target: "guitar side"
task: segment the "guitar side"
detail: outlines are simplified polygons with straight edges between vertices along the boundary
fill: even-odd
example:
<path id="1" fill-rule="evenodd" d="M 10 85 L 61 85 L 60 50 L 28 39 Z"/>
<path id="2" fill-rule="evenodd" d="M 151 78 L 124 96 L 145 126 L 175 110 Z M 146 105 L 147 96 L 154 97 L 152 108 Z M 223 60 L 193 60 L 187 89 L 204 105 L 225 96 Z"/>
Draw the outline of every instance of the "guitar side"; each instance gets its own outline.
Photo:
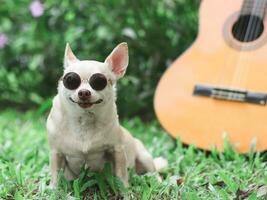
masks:
<path id="1" fill-rule="evenodd" d="M 267 46 L 266 44 L 248 51 L 243 51 L 237 48 L 233 48 L 227 40 L 228 25 L 235 21 L 235 14 L 239 11 L 242 4 L 242 0 L 227 0 L 223 1 L 219 0 L 204 0 L 201 5 L 200 11 L 199 32 L 197 39 L 191 47 L 167 69 L 160 81 L 155 94 L 154 105 L 157 117 L 165 129 L 174 137 L 180 137 L 183 142 L 187 144 L 193 144 L 203 149 L 209 149 L 214 146 L 221 151 L 223 150 L 224 138 L 226 134 L 228 139 L 235 147 L 239 152 L 248 152 L 252 141 L 256 141 L 256 150 L 262 151 L 267 149 L 267 106 L 245 103 L 221 100 L 193 95 L 194 87 L 199 84 L 220 86 L 232 88 L 237 88 L 260 92 L 267 93 Z M 267 34 L 265 29 L 259 41 L 263 41 Z M 265 20 L 265 26 L 267 30 L 266 20 Z"/>

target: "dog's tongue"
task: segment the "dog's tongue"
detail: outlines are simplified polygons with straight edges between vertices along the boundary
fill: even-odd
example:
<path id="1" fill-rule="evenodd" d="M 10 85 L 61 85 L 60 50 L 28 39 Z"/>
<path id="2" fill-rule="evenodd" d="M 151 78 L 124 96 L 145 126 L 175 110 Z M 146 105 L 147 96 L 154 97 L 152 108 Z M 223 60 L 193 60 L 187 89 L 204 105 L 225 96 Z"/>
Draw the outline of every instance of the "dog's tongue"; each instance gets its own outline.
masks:
<path id="1" fill-rule="evenodd" d="M 83 108 L 88 108 L 92 106 L 92 104 L 90 103 L 78 103 L 79 106 Z"/>

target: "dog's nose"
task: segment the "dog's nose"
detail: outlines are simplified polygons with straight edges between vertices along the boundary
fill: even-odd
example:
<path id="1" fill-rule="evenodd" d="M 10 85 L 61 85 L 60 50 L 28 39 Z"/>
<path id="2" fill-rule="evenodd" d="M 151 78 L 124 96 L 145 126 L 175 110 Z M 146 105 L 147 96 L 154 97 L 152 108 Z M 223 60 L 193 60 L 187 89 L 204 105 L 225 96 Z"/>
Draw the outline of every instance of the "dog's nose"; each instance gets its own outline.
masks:
<path id="1" fill-rule="evenodd" d="M 91 92 L 89 90 L 83 89 L 78 92 L 78 97 L 82 100 L 86 100 L 90 98 L 91 96 Z"/>

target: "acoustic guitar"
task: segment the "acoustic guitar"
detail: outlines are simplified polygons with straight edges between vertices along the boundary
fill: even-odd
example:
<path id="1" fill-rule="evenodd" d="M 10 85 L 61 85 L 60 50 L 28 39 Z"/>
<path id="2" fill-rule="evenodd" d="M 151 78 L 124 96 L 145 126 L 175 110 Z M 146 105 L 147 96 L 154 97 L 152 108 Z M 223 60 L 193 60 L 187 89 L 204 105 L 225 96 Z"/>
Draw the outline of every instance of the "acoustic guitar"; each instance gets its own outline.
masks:
<path id="1" fill-rule="evenodd" d="M 243 153 L 249 152 L 252 145 L 255 151 L 262 151 L 267 149 L 267 33 L 266 8 L 267 0 L 203 0 L 200 7 L 199 18 L 199 30 L 197 38 L 193 45 L 166 70 L 157 87 L 154 100 L 154 107 L 158 118 L 162 125 L 172 136 L 180 138 L 184 143 L 193 145 L 206 150 L 213 148 L 223 151 L 225 138 L 236 150 Z"/>

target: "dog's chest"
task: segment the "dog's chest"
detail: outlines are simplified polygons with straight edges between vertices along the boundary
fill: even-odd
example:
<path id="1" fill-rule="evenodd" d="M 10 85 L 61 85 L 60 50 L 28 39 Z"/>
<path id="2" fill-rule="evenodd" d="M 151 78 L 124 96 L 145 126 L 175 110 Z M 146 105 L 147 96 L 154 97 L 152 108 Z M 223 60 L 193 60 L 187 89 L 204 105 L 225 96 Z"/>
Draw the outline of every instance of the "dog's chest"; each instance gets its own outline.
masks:
<path id="1" fill-rule="evenodd" d="M 88 154 L 102 154 L 106 151 L 110 151 L 114 142 L 114 137 L 112 137 L 113 133 L 112 128 L 113 127 L 98 123 L 95 123 L 89 119 L 78 118 L 76 121 L 73 121 L 68 124 L 68 128 L 66 131 L 66 137 L 64 138 L 63 153 L 75 156 L 83 157 L 87 157 Z"/>

